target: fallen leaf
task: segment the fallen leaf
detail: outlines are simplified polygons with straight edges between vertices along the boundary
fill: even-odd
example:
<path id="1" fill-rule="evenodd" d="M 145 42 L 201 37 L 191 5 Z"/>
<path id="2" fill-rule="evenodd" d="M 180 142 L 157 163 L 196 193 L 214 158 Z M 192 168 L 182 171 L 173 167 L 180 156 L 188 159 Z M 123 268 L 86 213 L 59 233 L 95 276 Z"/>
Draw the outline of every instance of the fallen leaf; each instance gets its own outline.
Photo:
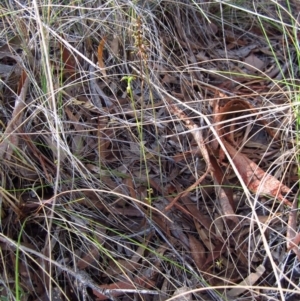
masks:
<path id="1" fill-rule="evenodd" d="M 184 287 L 177 288 L 173 295 L 172 300 L 175 301 L 192 301 L 192 293 L 188 292 L 190 291 L 190 288 L 183 286 Z"/>
<path id="2" fill-rule="evenodd" d="M 188 234 L 189 239 L 189 243 L 192 256 L 199 270 L 202 270 L 205 260 L 205 249 L 199 240 L 192 235 L 190 234 Z"/>
<path id="3" fill-rule="evenodd" d="M 209 216 L 205 215 L 202 211 L 198 210 L 197 206 L 190 201 L 187 197 L 182 197 L 181 200 L 191 214 L 206 230 L 210 231 L 210 233 L 215 235 L 215 232 L 214 234 L 211 227 L 212 223 L 212 222 Z"/>
<path id="4" fill-rule="evenodd" d="M 240 175 L 244 182 L 251 191 L 256 193 L 260 195 L 268 195 L 278 199 L 286 205 L 291 207 L 293 205 L 281 194 L 283 193 L 288 194 L 290 191 L 290 189 L 279 181 L 273 176 L 269 174 L 264 171 L 256 164 L 246 156 L 238 151 L 225 140 L 223 142 L 235 165 Z"/>
<path id="5" fill-rule="evenodd" d="M 227 102 L 224 106 L 220 107 L 218 103 L 214 104 L 214 122 L 217 134 L 223 140 L 228 139 L 232 144 L 236 144 L 233 138 L 234 130 L 238 126 L 238 122 L 236 119 L 232 118 L 238 114 L 242 115 L 246 113 L 246 114 L 250 113 L 254 115 L 255 113 L 257 122 L 264 126 L 264 128 L 270 136 L 276 139 L 276 133 L 270 128 L 269 121 L 262 117 L 256 108 L 246 101 L 239 99 L 234 99 Z M 231 122 L 230 127 L 226 122 L 224 125 L 224 121 Z M 217 143 L 213 144 L 213 149 L 217 149 L 216 148 Z M 230 133 L 227 133 L 226 129 L 230 129 Z"/>
<path id="6" fill-rule="evenodd" d="M 60 43 L 61 47 L 61 54 L 63 66 L 63 72 L 64 74 L 68 74 L 72 76 L 76 73 L 76 61 L 74 55 L 75 54 L 72 54 L 68 48 L 67 49 L 63 43 Z"/>
<path id="7" fill-rule="evenodd" d="M 292 207 L 289 213 L 289 215 L 287 231 L 286 237 L 287 241 L 287 251 L 288 251 L 292 250 L 296 255 L 299 261 L 300 259 L 300 251 L 298 247 L 298 246 L 300 242 L 300 233 L 297 234 L 297 226 L 298 204 L 298 200 L 296 197 L 293 202 Z"/>
<path id="8" fill-rule="evenodd" d="M 261 265 L 256 268 L 256 272 L 254 273 L 250 273 L 247 278 L 237 285 L 237 287 L 232 289 L 227 293 L 227 297 L 237 297 L 248 289 L 247 287 L 254 285 L 262 275 L 265 271 L 265 267 L 262 265 Z"/>
<path id="9" fill-rule="evenodd" d="M 19 88 L 20 92 L 16 97 L 15 104 L 11 120 L 9 121 L 5 131 L 2 135 L 2 140 L 0 143 L 0 158 L 4 157 L 8 160 L 10 160 L 14 149 L 18 147 L 19 141 L 19 137 L 18 132 L 21 125 L 25 107 L 26 106 L 25 99 L 27 92 L 29 84 L 29 77 L 24 73 L 22 73 L 22 78 L 20 79 Z"/>
<path id="10" fill-rule="evenodd" d="M 112 41 L 110 43 L 110 50 L 113 56 L 118 57 L 119 55 L 119 40 L 118 36 L 114 36 Z"/>
<path id="11" fill-rule="evenodd" d="M 27 78 L 27 75 L 25 71 L 23 69 L 21 75 L 21 76 L 19 80 L 17 91 L 17 93 L 19 96 L 21 92 Z"/>
<path id="12" fill-rule="evenodd" d="M 173 76 L 169 74 L 165 74 L 162 80 L 160 81 L 165 84 L 170 83 L 172 83 L 177 84 L 178 82 L 178 78 L 177 80 L 176 76 Z"/>
<path id="13" fill-rule="evenodd" d="M 246 63 L 244 67 L 250 71 L 251 71 L 255 72 L 259 70 L 262 71 L 265 65 L 265 62 L 259 59 L 256 55 L 252 54 L 251 54 L 245 58 L 244 61 Z"/>
<path id="14" fill-rule="evenodd" d="M 211 22 L 209 22 L 207 26 L 207 31 L 209 34 L 213 34 L 214 37 L 218 32 L 219 28 L 218 27 L 215 23 Z"/>
<path id="15" fill-rule="evenodd" d="M 213 223 L 215 227 L 216 236 L 216 238 L 217 236 L 220 241 L 222 239 L 224 234 L 223 235 L 224 227 L 224 221 L 223 217 L 216 213 L 215 216 L 214 222 Z"/>
<path id="16" fill-rule="evenodd" d="M 111 145 L 111 140 L 107 138 L 111 136 L 109 135 L 115 133 L 110 129 L 108 127 L 108 122 L 109 122 L 107 117 L 102 117 L 104 118 L 98 119 L 98 129 L 97 133 L 98 139 L 98 147 L 99 157 L 103 163 L 106 159 L 111 153 L 110 147 Z"/>
<path id="17" fill-rule="evenodd" d="M 232 190 L 229 186 L 229 184 L 226 180 L 226 178 L 223 172 L 219 166 L 215 158 L 211 156 L 210 160 L 213 167 L 214 168 L 213 177 L 214 178 L 216 194 L 218 198 L 222 208 L 223 214 L 224 212 L 225 217 L 231 220 L 237 225 L 239 221 L 235 214 L 234 209 L 235 211 L 235 207 L 233 199 L 233 194 Z M 224 184 L 224 187 L 220 186 Z"/>
<path id="18" fill-rule="evenodd" d="M 295 247 L 299 247 L 298 246 L 300 242 L 300 233 L 299 233 L 289 242 L 289 246 L 288 250 L 289 250 Z"/>
<path id="19" fill-rule="evenodd" d="M 90 266 L 91 266 L 97 262 L 98 262 L 99 258 L 99 250 L 97 246 L 92 245 L 89 247 L 89 251 L 81 258 L 79 260 L 77 264 L 77 267 L 81 270 L 82 270 Z"/>
<path id="20" fill-rule="evenodd" d="M 202 243 L 206 246 L 207 249 L 211 252 L 215 249 L 215 245 L 214 244 L 210 238 L 209 232 L 208 232 L 203 228 L 202 228 L 200 223 L 195 219 L 194 218 L 194 223 L 197 230 L 197 232 L 200 238 Z"/>
<path id="21" fill-rule="evenodd" d="M 239 220 L 235 214 L 226 193 L 225 194 L 225 190 L 217 183 L 215 183 L 215 187 L 216 195 L 219 201 L 222 208 L 222 210 L 226 219 L 232 220 L 236 226 L 239 222 Z"/>
<path id="22" fill-rule="evenodd" d="M 102 75 L 106 76 L 107 74 L 106 75 L 105 65 L 103 59 L 103 54 L 104 46 L 106 41 L 106 37 L 104 37 L 100 42 L 98 48 L 98 64 L 100 68 L 100 70 L 102 74 Z"/>

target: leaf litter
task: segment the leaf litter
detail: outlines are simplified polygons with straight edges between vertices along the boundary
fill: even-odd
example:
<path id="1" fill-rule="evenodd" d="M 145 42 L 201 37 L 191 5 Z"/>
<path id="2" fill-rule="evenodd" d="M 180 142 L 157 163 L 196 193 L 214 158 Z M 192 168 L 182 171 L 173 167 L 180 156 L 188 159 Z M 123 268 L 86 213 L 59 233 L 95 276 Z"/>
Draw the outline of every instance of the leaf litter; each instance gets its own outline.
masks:
<path id="1" fill-rule="evenodd" d="M 286 130 L 282 125 L 290 124 L 287 114 L 277 109 L 289 102 L 291 97 L 281 79 L 292 73 L 283 53 L 295 54 L 296 46 L 264 21 L 265 30 L 272 38 L 266 39 L 257 19 L 254 26 L 247 28 L 235 26 L 217 17 L 218 5 L 200 6 L 206 13 L 206 17 L 195 7 L 161 1 L 158 12 L 154 2 L 142 13 L 144 7 L 132 6 L 134 14 L 110 13 L 111 7 L 106 4 L 101 9 L 94 3 L 88 10 L 82 6 L 80 17 L 68 7 L 52 7 L 57 17 L 73 16 L 74 24 L 62 24 L 58 31 L 56 21 L 49 25 L 49 60 L 44 59 L 40 33 L 28 33 L 32 28 L 23 17 L 22 10 L 17 10 L 15 17 L 21 31 L 0 24 L 2 32 L 11 37 L 0 48 L 1 104 L 0 123 L 2 132 L 0 146 L 1 172 L 1 282 L 5 282 L 6 295 L 13 294 L 19 285 L 24 300 L 51 300 L 54 296 L 59 300 L 190 300 L 224 300 L 232 298 L 243 300 L 266 300 L 283 297 L 283 289 L 298 295 L 295 273 L 288 273 L 293 268 L 287 259 L 291 257 L 295 266 L 299 257 L 299 226 L 296 190 L 298 177 L 295 173 L 296 157 L 288 154 L 296 140 L 295 127 Z M 49 90 L 43 74 L 49 70 L 54 82 L 57 113 L 51 111 Z M 8 7 L 2 7 L 7 24 L 13 24 Z M 274 263 L 285 277 L 274 276 Z M 25 45 L 21 32 L 27 40 L 34 36 L 36 40 Z M 278 7 L 270 4 L 270 19 Z M 246 11 L 234 9 L 246 19 Z M 228 18 L 228 10 L 223 10 L 223 18 Z M 285 23 L 290 21 L 284 12 Z M 268 245 L 270 253 L 264 249 Z"/>

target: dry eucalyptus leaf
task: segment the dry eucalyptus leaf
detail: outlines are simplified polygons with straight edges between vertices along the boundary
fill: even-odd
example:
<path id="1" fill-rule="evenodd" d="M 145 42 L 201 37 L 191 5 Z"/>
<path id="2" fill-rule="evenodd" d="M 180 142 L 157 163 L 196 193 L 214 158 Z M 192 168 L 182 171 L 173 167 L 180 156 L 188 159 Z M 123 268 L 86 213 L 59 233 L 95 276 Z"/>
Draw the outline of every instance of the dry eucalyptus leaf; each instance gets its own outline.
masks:
<path id="1" fill-rule="evenodd" d="M 180 288 L 177 288 L 173 295 L 172 301 L 192 301 L 192 294 L 188 292 L 191 290 L 188 287 L 184 286 Z"/>
<path id="2" fill-rule="evenodd" d="M 236 297 L 238 296 L 247 290 L 248 290 L 247 286 L 251 286 L 250 287 L 255 284 L 265 271 L 265 267 L 263 265 L 259 265 L 261 266 L 258 266 L 255 273 L 250 273 L 248 277 L 240 283 L 237 287 L 230 290 L 227 294 L 228 297 Z"/>
<path id="3" fill-rule="evenodd" d="M 103 58 L 103 54 L 104 46 L 106 41 L 106 37 L 104 37 L 100 42 L 98 48 L 98 65 L 100 68 L 100 70 L 103 76 L 104 76 L 108 75 L 106 73 L 105 66 Z"/>
<path id="4" fill-rule="evenodd" d="M 269 174 L 264 171 L 255 163 L 246 156 L 238 151 L 226 141 L 224 141 L 224 144 L 242 178 L 244 182 L 250 190 L 261 195 L 268 195 L 278 199 L 288 206 L 291 207 L 292 204 L 282 195 L 282 193 L 287 194 L 290 192 L 290 189 L 279 181 L 273 176 Z"/>
<path id="5" fill-rule="evenodd" d="M 244 61 L 246 63 L 244 67 L 250 71 L 252 71 L 256 72 L 258 70 L 262 71 L 265 66 L 265 62 L 259 59 L 256 55 L 252 54 L 250 54 L 250 55 L 246 57 Z"/>
<path id="6" fill-rule="evenodd" d="M 188 234 L 189 239 L 189 243 L 191 251 L 192 256 L 199 270 L 202 270 L 205 260 L 205 249 L 200 240 L 196 238 L 192 235 Z"/>

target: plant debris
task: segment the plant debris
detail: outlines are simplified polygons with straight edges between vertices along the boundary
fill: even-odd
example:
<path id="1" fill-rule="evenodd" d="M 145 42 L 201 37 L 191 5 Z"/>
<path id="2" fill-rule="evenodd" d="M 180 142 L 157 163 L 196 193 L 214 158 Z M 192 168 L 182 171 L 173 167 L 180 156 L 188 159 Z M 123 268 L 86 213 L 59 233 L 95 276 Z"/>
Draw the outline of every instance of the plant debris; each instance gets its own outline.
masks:
<path id="1" fill-rule="evenodd" d="M 76 1 L 70 5 L 60 1 L 43 6 L 39 1 L 29 2 L 6 1 L 0 8 L 2 19 L 0 26 L 0 131 L 1 186 L 0 191 L 0 300 L 109 300 L 118 301 L 141 300 L 153 301 L 182 300 L 298 300 L 299 296 L 299 177 L 299 19 L 294 13 L 300 10 L 298 1 L 247 2 L 231 1 L 93 1 Z"/>

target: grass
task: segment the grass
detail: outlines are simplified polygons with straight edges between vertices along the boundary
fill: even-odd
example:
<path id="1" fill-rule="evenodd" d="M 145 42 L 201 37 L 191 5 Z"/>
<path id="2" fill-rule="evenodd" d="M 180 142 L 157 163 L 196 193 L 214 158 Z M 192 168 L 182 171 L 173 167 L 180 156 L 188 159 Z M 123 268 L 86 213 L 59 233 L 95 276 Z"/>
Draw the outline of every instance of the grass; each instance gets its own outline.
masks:
<path id="1" fill-rule="evenodd" d="M 0 300 L 182 300 L 297 300 L 299 296 L 299 251 L 295 237 L 299 231 L 298 203 L 299 167 L 299 17 L 294 13 L 300 10 L 297 1 L 183 1 L 34 1 L 22 4 L 16 1 L 4 1 L 0 6 L 0 88 L 1 94 L 0 127 L 1 131 L 0 152 L 1 181 L 0 200 Z"/>

